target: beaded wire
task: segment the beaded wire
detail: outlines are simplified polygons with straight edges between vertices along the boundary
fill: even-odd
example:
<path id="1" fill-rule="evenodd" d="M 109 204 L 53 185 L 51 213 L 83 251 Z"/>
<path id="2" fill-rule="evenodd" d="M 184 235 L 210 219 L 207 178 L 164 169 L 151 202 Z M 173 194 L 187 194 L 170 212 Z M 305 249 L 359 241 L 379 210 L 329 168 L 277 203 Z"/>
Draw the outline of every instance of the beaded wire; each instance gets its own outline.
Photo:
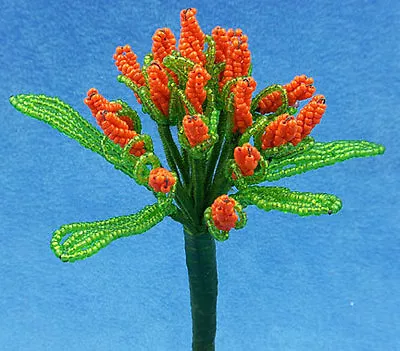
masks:
<path id="1" fill-rule="evenodd" d="M 120 72 L 118 80 L 132 90 L 141 104 L 142 112 L 147 114 L 156 122 L 170 171 L 164 166 L 154 152 L 153 142 L 150 136 L 142 133 L 142 126 L 138 113 L 121 100 L 109 101 L 94 88 L 89 90 L 84 100 L 102 131 L 95 128 L 70 106 L 57 98 L 43 95 L 23 94 L 10 97 L 10 102 L 19 111 L 44 122 L 102 156 L 120 170 L 153 193 L 157 202 L 132 215 L 113 218 L 103 221 L 67 224 L 55 231 L 51 240 L 51 248 L 62 261 L 73 262 L 93 255 L 116 239 L 145 232 L 168 216 L 181 223 L 191 235 L 207 232 L 219 241 L 228 240 L 230 230 L 243 228 L 248 220 L 244 208 L 253 205 L 265 211 L 276 210 L 304 216 L 337 213 L 341 207 L 340 199 L 333 195 L 292 191 L 287 188 L 272 186 L 257 186 L 260 182 L 273 181 L 356 157 L 363 157 L 383 154 L 384 146 L 372 142 L 353 140 L 342 140 L 330 142 L 316 142 L 310 135 L 326 111 L 325 98 L 320 94 L 314 96 L 316 90 L 313 79 L 302 74 L 283 86 L 276 84 L 265 87 L 252 98 L 257 83 L 251 76 L 251 56 L 246 35 L 239 29 L 233 30 L 215 26 L 210 36 L 203 33 L 196 18 L 196 9 L 191 8 L 180 11 L 181 30 L 177 49 L 175 37 L 169 28 L 157 29 L 152 38 L 152 52 L 145 56 L 142 67 L 129 45 L 117 47 L 114 56 L 115 64 Z M 176 144 L 171 132 L 171 126 L 177 127 L 179 145 Z M 306 99 L 310 100 L 297 114 L 298 102 Z M 237 191 L 227 196 L 233 185 Z"/>

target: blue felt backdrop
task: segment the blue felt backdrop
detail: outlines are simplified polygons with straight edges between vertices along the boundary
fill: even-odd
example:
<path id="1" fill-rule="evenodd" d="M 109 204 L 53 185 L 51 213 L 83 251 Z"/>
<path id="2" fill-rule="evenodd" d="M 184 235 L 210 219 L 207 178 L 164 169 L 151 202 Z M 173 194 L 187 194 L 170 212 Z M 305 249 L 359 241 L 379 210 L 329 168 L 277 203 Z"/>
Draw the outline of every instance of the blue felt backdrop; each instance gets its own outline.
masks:
<path id="1" fill-rule="evenodd" d="M 93 122 L 90 112 L 82 102 L 87 90 L 93 86 L 110 99 L 123 98 L 138 108 L 130 91 L 116 81 L 117 71 L 111 58 L 117 45 L 129 43 L 140 58 L 150 51 L 152 35 L 157 28 L 167 26 L 179 34 L 179 11 L 186 7 L 196 7 L 202 29 L 209 34 L 214 26 L 239 27 L 248 35 L 258 89 L 274 83 L 286 83 L 299 73 L 313 76 L 318 93 L 326 95 L 328 108 L 320 124 L 311 133 L 317 140 L 362 139 L 383 143 L 387 149 L 384 156 L 352 160 L 276 182 L 293 190 L 334 193 L 343 200 L 343 209 L 337 215 L 302 218 L 292 215 L 248 208 L 249 223 L 243 230 L 233 231 L 228 242 L 217 243 L 219 285 L 217 351 L 400 350 L 399 181 L 399 61 L 400 3 L 396 1 L 320 1 L 125 1 L 15 1 L 0 0 L 0 108 L 1 112 L 0 279 L 0 350 L 93 350 L 180 351 L 189 350 L 191 341 L 191 322 L 182 228 L 169 218 L 143 235 L 119 240 L 89 259 L 71 264 L 61 263 L 48 248 L 52 232 L 63 224 L 79 221 L 92 221 L 133 213 L 154 201 L 153 196 L 103 159 L 45 124 L 16 112 L 8 102 L 9 95 L 20 93 L 41 93 L 60 97 Z M 157 136 L 155 123 L 143 114 L 144 133 Z M 157 154 L 164 160 L 160 141 L 154 137 Z"/>

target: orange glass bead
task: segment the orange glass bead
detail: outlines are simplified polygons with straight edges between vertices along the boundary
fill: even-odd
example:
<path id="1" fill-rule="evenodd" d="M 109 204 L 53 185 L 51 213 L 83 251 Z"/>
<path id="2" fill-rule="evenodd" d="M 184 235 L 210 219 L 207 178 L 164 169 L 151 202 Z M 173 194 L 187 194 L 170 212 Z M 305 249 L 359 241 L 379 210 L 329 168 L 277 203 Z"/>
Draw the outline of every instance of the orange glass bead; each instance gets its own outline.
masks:
<path id="1" fill-rule="evenodd" d="M 186 115 L 183 119 L 182 123 L 183 125 L 184 132 L 192 148 L 193 147 L 206 140 L 210 138 L 210 136 L 208 133 L 208 127 L 200 117 L 195 115 L 194 116 Z"/>
<path id="2" fill-rule="evenodd" d="M 239 167 L 241 171 L 243 176 L 250 176 L 254 174 L 254 170 L 258 167 L 258 161 L 260 160 L 261 156 L 259 152 L 255 147 L 248 143 L 246 143 L 241 146 L 236 147 L 234 150 L 234 158 L 236 163 Z"/>
<path id="3" fill-rule="evenodd" d="M 315 95 L 309 103 L 302 108 L 299 113 L 297 119 L 297 124 L 301 129 L 301 139 L 310 134 L 311 130 L 319 123 L 326 109 L 326 101 L 324 95 Z"/>
<path id="4" fill-rule="evenodd" d="M 274 147 L 283 145 L 289 142 L 296 146 L 302 139 L 301 134 L 301 127 L 297 125 L 296 119 L 288 114 L 282 114 L 274 121 L 269 124 L 266 128 L 264 133 L 261 138 L 263 150 Z"/>
<path id="5" fill-rule="evenodd" d="M 238 220 L 238 216 L 235 211 L 234 206 L 236 205 L 236 201 L 232 198 L 227 195 L 222 195 L 216 198 L 211 207 L 211 212 L 215 227 L 219 229 L 224 231 L 228 231 L 235 227 Z"/>
<path id="6" fill-rule="evenodd" d="M 153 61 L 148 68 L 147 71 L 149 79 L 148 82 L 151 98 L 157 108 L 161 111 L 164 116 L 168 116 L 169 112 L 170 91 L 168 88 L 168 78 L 167 74 L 161 65 L 157 62 Z"/>
<path id="7" fill-rule="evenodd" d="M 178 48 L 182 56 L 187 58 L 198 64 L 205 65 L 206 59 L 205 55 L 203 51 L 205 42 L 205 35 L 201 29 L 195 16 L 197 12 L 197 10 L 193 8 L 187 8 L 189 9 L 182 10 L 180 14 L 181 24 L 181 30 Z"/>
<path id="8" fill-rule="evenodd" d="M 234 124 L 233 133 L 238 131 L 243 134 L 248 127 L 252 125 L 252 115 L 250 111 L 251 103 L 251 98 L 252 94 L 256 87 L 256 81 L 251 77 L 238 81 L 233 87 L 232 90 L 234 94 Z"/>
<path id="9" fill-rule="evenodd" d="M 185 93 L 191 103 L 194 107 L 197 112 L 201 114 L 203 112 L 202 105 L 206 98 L 206 92 L 204 88 L 207 83 L 211 78 L 211 76 L 202 65 L 196 64 L 190 72 L 189 71 L 188 80 L 186 86 Z"/>
<path id="10" fill-rule="evenodd" d="M 169 171 L 161 167 L 153 169 L 150 172 L 148 185 L 156 192 L 160 192 L 167 193 L 171 190 L 171 188 L 175 183 L 176 182 L 174 177 L 172 173 Z"/>

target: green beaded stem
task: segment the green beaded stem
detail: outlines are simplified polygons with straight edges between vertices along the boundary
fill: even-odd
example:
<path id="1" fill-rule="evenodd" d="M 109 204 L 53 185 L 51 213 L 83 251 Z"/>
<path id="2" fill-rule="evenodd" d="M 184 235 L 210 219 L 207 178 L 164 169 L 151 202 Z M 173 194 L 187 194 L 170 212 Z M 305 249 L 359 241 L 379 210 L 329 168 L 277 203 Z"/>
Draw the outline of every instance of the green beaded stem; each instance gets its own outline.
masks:
<path id="1" fill-rule="evenodd" d="M 171 92 L 169 104 L 169 116 L 171 123 L 170 125 L 181 125 L 183 119 L 186 113 L 185 110 L 184 105 L 182 102 L 181 96 L 179 94 L 178 89 L 177 87 L 170 84 L 170 90 Z"/>
<path id="2" fill-rule="evenodd" d="M 206 63 L 205 67 L 207 71 L 211 74 L 213 71 L 214 64 L 216 55 L 216 44 L 214 40 L 211 35 L 206 35 L 205 37 L 205 41 L 208 45 L 207 49 L 205 53 L 206 59 Z"/>
<path id="3" fill-rule="evenodd" d="M 158 130 L 161 138 L 168 163 L 171 169 L 173 169 L 178 175 L 178 168 L 185 183 L 188 184 L 190 183 L 190 179 L 188 166 L 183 163 L 183 160 L 175 143 L 172 136 L 171 131 L 169 126 L 159 125 Z"/>
<path id="4" fill-rule="evenodd" d="M 215 240 L 209 234 L 206 229 L 193 232 L 184 226 L 184 233 L 186 262 L 188 273 L 190 292 L 190 298 L 192 317 L 192 351 L 215 351 L 215 338 L 217 326 L 217 316 L 216 312 L 218 284 Z"/>
<path id="5" fill-rule="evenodd" d="M 251 205 L 254 205 L 265 211 L 276 210 L 296 214 L 301 216 L 305 216 L 337 213 L 341 208 L 342 204 L 340 199 L 333 195 L 322 193 L 299 192 L 290 190 L 282 187 L 271 187 L 254 186 L 241 190 L 231 196 L 244 207 Z"/>
<path id="6" fill-rule="evenodd" d="M 163 64 L 177 75 L 179 83 L 179 87 L 184 90 L 188 79 L 188 74 L 194 68 L 195 63 L 188 59 L 181 56 L 179 52 L 173 50 L 173 53 L 163 58 Z"/>
<path id="7" fill-rule="evenodd" d="M 61 228 L 54 232 L 51 242 L 51 248 L 57 257 L 64 261 L 72 262 L 84 259 L 93 255 L 113 241 L 120 238 L 143 233 L 147 231 L 157 224 L 165 217 L 173 213 L 177 209 L 171 202 L 163 202 L 147 206 L 137 213 L 132 215 L 113 218 L 103 221 L 75 223 L 61 226 Z M 61 242 L 68 235 L 70 236 L 62 243 Z"/>
<path id="8" fill-rule="evenodd" d="M 153 61 L 153 57 L 154 57 L 152 53 L 150 53 L 146 55 L 145 56 L 143 61 L 143 65 L 141 70 L 143 75 L 145 79 L 146 84 L 148 85 L 149 83 L 149 79 L 147 70 L 150 65 Z"/>
<path id="9" fill-rule="evenodd" d="M 366 141 L 350 140 L 341 140 L 332 142 L 315 142 L 311 148 L 300 154 L 291 156 L 281 159 L 272 159 L 269 165 L 267 175 L 264 180 L 273 181 L 305 172 L 311 170 L 326 166 L 352 158 L 357 157 L 368 157 L 383 154 L 385 149 L 382 145 Z"/>

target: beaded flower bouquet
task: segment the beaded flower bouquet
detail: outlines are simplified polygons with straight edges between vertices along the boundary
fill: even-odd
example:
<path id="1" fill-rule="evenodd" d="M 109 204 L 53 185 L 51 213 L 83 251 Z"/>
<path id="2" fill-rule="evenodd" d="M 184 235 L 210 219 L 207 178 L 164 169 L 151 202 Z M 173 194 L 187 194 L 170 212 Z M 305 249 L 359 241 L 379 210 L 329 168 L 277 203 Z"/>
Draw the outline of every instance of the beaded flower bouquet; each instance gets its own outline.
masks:
<path id="1" fill-rule="evenodd" d="M 216 329 L 217 277 L 215 241 L 228 240 L 230 230 L 244 228 L 247 219 L 244 209 L 252 204 L 265 211 L 278 210 L 305 216 L 337 213 L 341 207 L 341 201 L 336 196 L 323 193 L 296 192 L 282 187 L 256 185 L 266 181 L 274 181 L 351 158 L 377 155 L 385 152 L 382 145 L 364 141 L 352 141 L 316 142 L 309 134 L 320 121 L 326 109 L 326 101 L 323 95 L 316 95 L 312 78 L 301 75 L 284 85 L 274 84 L 263 89 L 253 97 L 257 82 L 251 77 L 251 56 L 246 35 L 239 29 L 214 28 L 211 35 L 204 35 L 195 17 L 197 10 L 189 8 L 181 11 L 181 31 L 177 49 L 174 35 L 169 28 L 157 29 L 152 39 L 152 52 L 145 56 L 142 67 L 137 61 L 137 57 L 128 45 L 116 49 L 114 59 L 119 72 L 118 80 L 132 90 L 142 108 L 157 124 L 169 167 L 163 165 L 155 154 L 151 137 L 143 133 L 139 115 L 123 100 L 109 101 L 92 87 L 84 100 L 102 131 L 95 128 L 71 107 L 57 98 L 34 94 L 11 96 L 10 103 L 24 114 L 43 121 L 100 155 L 138 183 L 154 193 L 156 201 L 137 213 L 95 222 L 75 223 L 61 226 L 52 236 L 51 249 L 63 262 L 73 262 L 93 255 L 117 239 L 143 233 L 168 216 L 183 225 L 186 259 L 189 278 L 193 335 L 192 350 L 214 350 Z M 179 145 L 174 142 L 170 129 L 176 126 Z M 300 110 L 299 101 L 309 99 Z"/>

